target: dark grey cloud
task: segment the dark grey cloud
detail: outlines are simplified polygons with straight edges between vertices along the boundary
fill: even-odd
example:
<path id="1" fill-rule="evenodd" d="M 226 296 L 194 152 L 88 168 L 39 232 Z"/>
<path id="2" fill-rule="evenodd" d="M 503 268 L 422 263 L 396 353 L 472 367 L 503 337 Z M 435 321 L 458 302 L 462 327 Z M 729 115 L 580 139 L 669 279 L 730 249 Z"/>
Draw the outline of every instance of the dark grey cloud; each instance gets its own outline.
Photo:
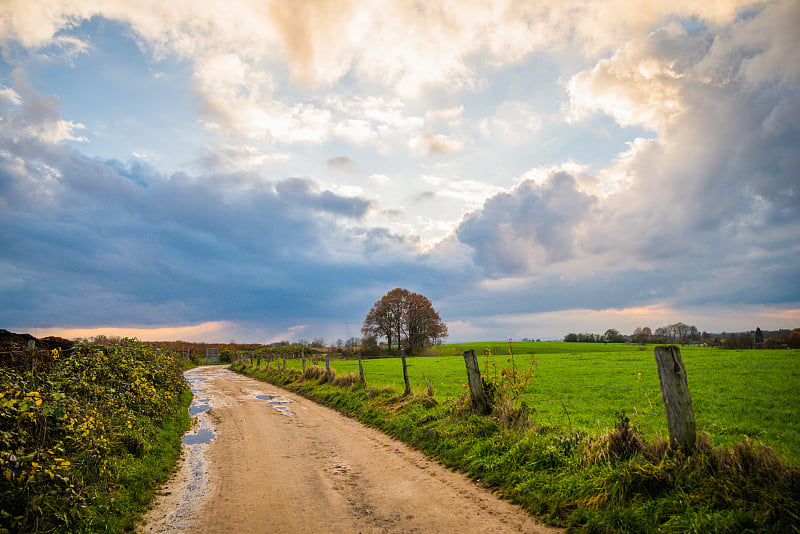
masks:
<path id="1" fill-rule="evenodd" d="M 41 123 L 58 124 L 56 100 L 39 99 L 36 112 L 23 105 L 10 108 L 0 126 L 0 291 L 0 323 L 48 325 L 180 324 L 210 320 L 260 321 L 285 328 L 314 317 L 337 317 L 358 322 L 377 296 L 364 291 L 365 286 L 379 291 L 436 275 L 435 270 L 418 264 L 407 240 L 383 230 L 357 228 L 370 206 L 368 199 L 342 196 L 324 189 L 309 177 L 270 180 L 255 172 L 163 175 L 141 160 L 122 161 L 89 159 L 69 146 L 49 139 Z M 32 127 L 19 129 L 22 122 Z M 341 302 L 349 303 L 344 313 Z"/>
<path id="2" fill-rule="evenodd" d="M 576 231 L 582 222 L 590 220 L 596 199 L 580 191 L 574 176 L 561 172 L 553 175 L 541 185 L 529 180 L 523 182 L 512 192 L 497 195 L 487 200 L 481 209 L 467 216 L 458 227 L 456 234 L 459 240 L 473 249 L 475 262 L 493 275 L 528 273 L 537 271 L 552 263 L 570 259 L 575 256 L 578 237 Z"/>

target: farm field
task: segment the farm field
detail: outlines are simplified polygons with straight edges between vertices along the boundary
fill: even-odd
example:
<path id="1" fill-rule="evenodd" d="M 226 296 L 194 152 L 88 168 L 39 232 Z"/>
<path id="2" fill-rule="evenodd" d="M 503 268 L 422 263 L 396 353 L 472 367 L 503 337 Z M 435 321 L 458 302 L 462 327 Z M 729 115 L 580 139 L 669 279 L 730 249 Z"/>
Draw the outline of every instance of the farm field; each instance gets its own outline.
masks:
<path id="1" fill-rule="evenodd" d="M 644 437 L 666 439 L 668 435 L 652 345 L 640 345 L 543 342 L 518 342 L 511 345 L 514 363 L 522 368 L 535 367 L 535 374 L 522 399 L 534 409 L 533 424 L 596 434 L 613 427 L 618 412 L 622 410 Z M 716 445 L 738 442 L 747 437 L 767 444 L 792 463 L 800 463 L 800 421 L 796 416 L 800 403 L 800 350 L 724 350 L 708 347 L 685 346 L 680 349 L 686 367 L 698 431 L 706 431 Z M 461 351 L 475 349 L 485 377 L 511 365 L 508 342 L 485 342 L 436 346 L 430 356 L 407 358 L 413 392 L 425 392 L 429 379 L 439 400 L 452 399 L 466 393 L 466 375 Z M 366 379 L 372 387 L 392 386 L 402 392 L 403 384 L 400 358 L 362 360 Z M 358 371 L 358 361 L 331 359 L 331 366 L 339 375 Z M 287 367 L 301 368 L 300 360 L 287 360 Z"/>

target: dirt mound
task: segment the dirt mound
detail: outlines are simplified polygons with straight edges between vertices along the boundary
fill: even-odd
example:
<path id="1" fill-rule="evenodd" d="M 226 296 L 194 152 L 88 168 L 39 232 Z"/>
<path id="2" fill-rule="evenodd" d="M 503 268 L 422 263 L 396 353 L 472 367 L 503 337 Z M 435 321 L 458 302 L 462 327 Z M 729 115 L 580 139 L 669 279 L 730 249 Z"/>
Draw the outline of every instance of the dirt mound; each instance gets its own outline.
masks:
<path id="1" fill-rule="evenodd" d="M 63 352 L 72 348 L 73 342 L 67 339 L 51 336 L 39 339 L 27 333 L 18 334 L 0 328 L 0 367 L 22 371 L 27 370 L 47 370 L 51 368 L 54 361 L 51 351 L 57 347 Z M 32 339 L 35 343 L 35 348 L 33 352 L 28 351 L 28 344 Z"/>
<path id="2" fill-rule="evenodd" d="M 7 351 L 26 350 L 30 340 L 34 340 L 36 349 L 51 350 L 55 348 L 59 348 L 63 351 L 70 349 L 75 344 L 71 341 L 60 337 L 50 336 L 40 339 L 26 333 L 22 334 L 13 333 L 4 329 L 0 329 L 0 351 Z"/>

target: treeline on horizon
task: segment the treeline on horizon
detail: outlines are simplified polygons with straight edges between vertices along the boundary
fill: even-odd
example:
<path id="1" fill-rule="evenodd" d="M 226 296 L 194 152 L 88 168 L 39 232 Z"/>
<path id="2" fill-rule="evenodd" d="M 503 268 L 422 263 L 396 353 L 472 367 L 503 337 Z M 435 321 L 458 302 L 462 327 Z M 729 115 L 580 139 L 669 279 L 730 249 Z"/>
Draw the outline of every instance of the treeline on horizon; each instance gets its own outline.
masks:
<path id="1" fill-rule="evenodd" d="M 670 325 L 662 326 L 653 331 L 648 327 L 637 327 L 631 335 L 625 335 L 614 329 L 608 329 L 604 334 L 588 333 L 570 333 L 564 336 L 564 342 L 603 343 L 676 344 L 693 344 L 734 349 L 753 349 L 800 348 L 800 329 L 783 329 L 772 331 L 762 331 L 759 326 L 754 331 L 729 333 L 709 333 L 705 331 L 700 332 L 694 325 L 688 325 L 680 322 Z"/>
<path id="2" fill-rule="evenodd" d="M 768 349 L 785 348 L 800 349 L 800 328 L 763 331 L 758 327 L 750 332 L 735 332 L 709 333 L 683 323 L 676 323 L 652 330 L 648 327 L 636 328 L 632 334 L 626 335 L 613 328 L 602 334 L 594 333 L 569 333 L 563 337 L 563 342 L 600 343 L 677 344 L 693 344 L 733 349 Z M 320 349 L 330 348 L 357 350 L 362 348 L 362 339 L 358 337 L 351 337 L 345 340 L 341 339 L 333 340 L 329 343 L 321 338 L 315 338 L 310 341 L 303 339 L 293 342 L 285 340 L 261 344 L 257 343 L 238 343 L 233 340 L 227 343 L 175 341 L 148 341 L 144 343 L 203 358 L 208 348 L 218 348 L 223 356 L 239 352 L 269 348 L 289 350 L 293 348 Z M 122 342 L 122 337 L 99 335 L 92 338 L 74 339 L 78 343 L 103 344 L 113 344 Z M 380 342 L 379 346 L 386 346 L 386 342 Z M 526 338 L 520 341 L 533 341 Z"/>

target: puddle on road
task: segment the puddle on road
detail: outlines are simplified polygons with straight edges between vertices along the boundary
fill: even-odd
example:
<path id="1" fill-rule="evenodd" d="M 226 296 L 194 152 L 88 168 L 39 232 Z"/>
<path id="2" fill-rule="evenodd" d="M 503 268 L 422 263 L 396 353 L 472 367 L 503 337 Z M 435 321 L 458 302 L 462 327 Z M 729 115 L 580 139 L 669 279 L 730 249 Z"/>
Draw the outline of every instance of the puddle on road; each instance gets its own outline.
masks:
<path id="1" fill-rule="evenodd" d="M 190 416 L 195 416 L 211 409 L 211 406 L 207 404 L 195 404 L 193 402 L 189 409 Z"/>
<path id="2" fill-rule="evenodd" d="M 194 430 L 187 433 L 182 439 L 183 445 L 196 445 L 207 444 L 215 438 L 215 434 L 211 428 L 209 423 L 203 413 L 208 411 L 212 408 L 210 396 L 206 390 L 203 383 L 208 381 L 206 377 L 198 376 L 186 376 L 186 379 L 194 396 L 189 407 L 189 414 L 193 417 L 199 416 Z"/>
<path id="3" fill-rule="evenodd" d="M 183 444 L 188 445 L 205 444 L 210 442 L 215 438 L 215 434 L 212 430 L 208 429 L 201 428 L 196 432 L 192 434 L 188 434 L 183 437 L 182 442 Z"/>
<path id="4" fill-rule="evenodd" d="M 259 394 L 254 397 L 259 400 L 266 400 L 268 405 L 270 405 L 281 413 L 285 415 L 293 415 L 293 413 L 289 411 L 286 405 L 290 401 L 284 400 L 276 400 L 277 396 L 275 395 L 263 394 Z"/>

